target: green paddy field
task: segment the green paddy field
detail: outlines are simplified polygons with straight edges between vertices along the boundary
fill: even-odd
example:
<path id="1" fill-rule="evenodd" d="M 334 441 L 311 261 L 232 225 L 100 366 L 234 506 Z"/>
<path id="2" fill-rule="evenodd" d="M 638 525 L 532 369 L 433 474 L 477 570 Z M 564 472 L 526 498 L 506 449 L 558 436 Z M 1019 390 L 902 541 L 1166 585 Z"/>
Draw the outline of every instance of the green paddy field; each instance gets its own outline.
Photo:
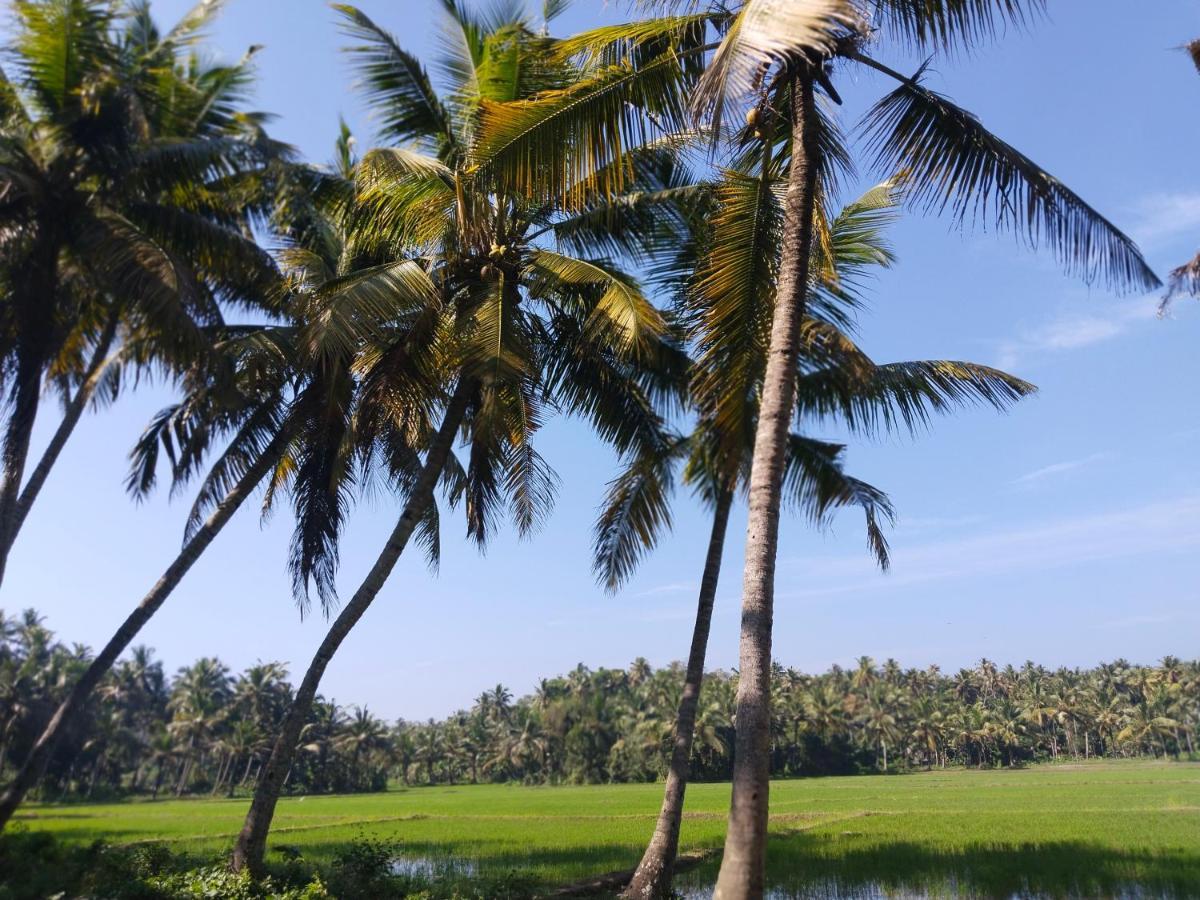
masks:
<path id="1" fill-rule="evenodd" d="M 772 785 L 770 870 L 774 897 L 879 897 L 940 895 L 1090 897 L 1200 897 L 1200 763 L 1132 762 L 1037 767 L 1023 770 L 943 771 L 891 776 L 844 777 L 779 781 Z M 652 829 L 662 787 L 650 784 L 566 787 L 467 785 L 396 789 L 381 794 L 292 798 L 281 801 L 273 833 L 274 858 L 298 854 L 319 864 L 347 843 L 366 836 L 395 843 L 403 866 L 470 876 L 518 870 L 548 889 L 634 865 Z M 30 806 L 20 817 L 22 828 L 51 831 L 68 842 L 161 842 L 204 861 L 223 852 L 239 828 L 246 800 L 141 801 L 107 805 Z M 700 851 L 721 846 L 729 787 L 724 784 L 701 784 L 689 789 L 682 850 Z M 685 896 L 703 897 L 716 872 L 713 859 L 679 878 Z"/>

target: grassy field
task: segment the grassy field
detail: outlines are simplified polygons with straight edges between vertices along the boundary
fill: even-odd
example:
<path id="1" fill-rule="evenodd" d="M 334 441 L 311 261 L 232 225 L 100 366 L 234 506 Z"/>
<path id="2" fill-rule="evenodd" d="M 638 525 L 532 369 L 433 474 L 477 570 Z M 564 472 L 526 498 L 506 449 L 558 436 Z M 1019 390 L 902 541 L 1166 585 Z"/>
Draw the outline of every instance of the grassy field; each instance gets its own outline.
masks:
<path id="1" fill-rule="evenodd" d="M 1145 896 L 1200 897 L 1200 764 L 1128 762 L 1046 767 L 1012 771 L 946 771 L 897 776 L 841 777 L 777 782 L 772 786 L 770 872 L 778 897 L 875 896 L 899 892 L 1113 896 L 1139 885 Z M 385 794 L 287 799 L 280 803 L 271 846 L 290 845 L 312 860 L 326 860 L 336 847 L 363 836 L 397 842 L 401 854 L 418 862 L 486 872 L 520 869 L 548 886 L 634 865 L 652 828 L 661 792 L 659 785 L 552 787 L 468 786 L 400 789 Z M 210 857 L 229 845 L 246 808 L 243 800 L 174 800 L 106 805 L 34 806 L 20 816 L 25 827 L 52 831 L 69 841 L 160 841 L 199 857 Z M 695 785 L 689 791 L 682 849 L 720 846 L 729 786 Z M 682 888 L 702 897 L 716 870 L 712 863 L 682 877 Z"/>

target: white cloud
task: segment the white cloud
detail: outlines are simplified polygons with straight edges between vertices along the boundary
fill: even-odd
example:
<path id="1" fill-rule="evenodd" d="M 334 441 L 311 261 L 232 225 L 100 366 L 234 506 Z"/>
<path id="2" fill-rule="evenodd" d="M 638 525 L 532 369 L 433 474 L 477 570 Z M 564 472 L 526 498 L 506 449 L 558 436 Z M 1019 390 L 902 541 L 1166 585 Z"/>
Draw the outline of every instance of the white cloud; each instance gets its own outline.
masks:
<path id="1" fill-rule="evenodd" d="M 1096 453 L 1083 458 L 1051 464 L 1029 472 L 1015 479 L 1011 483 L 1018 486 L 1030 486 L 1050 478 L 1086 467 L 1095 463 L 1112 458 L 1112 454 L 1106 452 L 1102 453 Z"/>
<path id="2" fill-rule="evenodd" d="M 1090 346 L 1116 338 L 1126 333 L 1139 323 L 1156 319 L 1158 312 L 1158 297 L 1126 301 L 1119 304 L 1111 304 L 1100 313 L 1063 316 L 1026 330 L 1017 338 L 1000 343 L 998 364 L 1002 368 L 1011 369 L 1027 357 L 1073 350 Z"/>
<path id="3" fill-rule="evenodd" d="M 1200 494 L 1120 510 L 1065 518 L 1028 527 L 994 531 L 981 535 L 905 545 L 902 541 L 893 542 L 892 571 L 887 576 L 875 573 L 865 555 L 803 558 L 784 561 L 780 582 L 780 596 L 825 597 L 870 590 L 891 589 L 936 581 L 1004 575 L 1064 567 L 1094 561 L 1164 554 L 1200 546 Z M 807 585 L 802 591 L 787 591 L 788 580 Z"/>
<path id="4" fill-rule="evenodd" d="M 1143 250 L 1170 246 L 1178 237 L 1181 241 L 1186 237 L 1189 242 L 1200 241 L 1200 192 L 1182 192 L 1173 194 L 1159 193 L 1143 198 L 1134 209 L 1135 225 L 1130 232 L 1138 241 Z"/>

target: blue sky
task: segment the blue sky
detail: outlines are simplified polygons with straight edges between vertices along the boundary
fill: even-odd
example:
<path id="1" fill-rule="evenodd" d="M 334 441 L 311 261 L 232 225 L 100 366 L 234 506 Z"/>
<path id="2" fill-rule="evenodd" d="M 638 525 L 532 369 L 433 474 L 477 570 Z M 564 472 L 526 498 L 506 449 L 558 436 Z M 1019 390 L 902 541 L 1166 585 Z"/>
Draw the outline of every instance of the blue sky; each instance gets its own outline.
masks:
<path id="1" fill-rule="evenodd" d="M 1003 235 L 955 231 L 946 221 L 912 215 L 893 228 L 900 264 L 877 280 L 861 325 L 861 343 L 878 361 L 950 357 L 1003 366 L 1039 385 L 1041 393 L 1004 416 L 982 408 L 937 421 L 926 435 L 851 443 L 850 469 L 890 492 L 902 516 L 892 535 L 894 571 L 882 576 L 870 565 L 858 515 L 848 513 L 820 533 L 794 518 L 783 527 L 777 587 L 775 654 L 782 663 L 814 671 L 864 655 L 953 669 L 980 659 L 1082 666 L 1121 656 L 1137 661 L 1200 656 L 1200 409 L 1200 309 L 1186 301 L 1160 321 L 1154 297 L 1114 297 L 1061 276 L 1050 256 L 1031 253 Z M 445 715 L 499 680 L 519 693 L 576 664 L 623 666 L 640 655 L 659 665 L 684 656 L 709 524 L 701 508 L 681 496 L 673 534 L 624 592 L 611 598 L 594 586 L 589 571 L 590 524 L 616 461 L 578 423 L 553 422 L 543 432 L 541 449 L 563 480 L 554 517 L 530 542 L 501 535 L 483 557 L 463 540 L 460 519 L 444 522 L 442 570 L 432 577 L 415 552 L 405 559 L 325 676 L 325 696 L 411 719 Z M 1059 0 L 1047 22 L 963 58 L 937 61 L 929 84 L 953 97 L 1134 235 L 1160 273 L 1193 255 L 1200 242 L 1200 185 L 1194 177 L 1200 80 L 1177 45 L 1200 34 L 1200 11 L 1192 0 L 1154 0 L 1132 14 L 1118 0 Z M 168 393 L 148 386 L 82 423 L 33 512 L 10 559 L 3 600 L 6 610 L 35 605 L 63 639 L 100 646 L 177 551 L 187 504 L 161 495 L 135 507 L 121 489 L 129 447 Z M 289 523 L 282 513 L 264 526 L 248 508 L 219 538 L 142 636 L 173 669 L 201 655 L 217 655 L 237 669 L 260 659 L 281 659 L 302 671 L 325 630 L 320 615 L 299 619 L 284 568 Z M 322 0 L 232 0 L 213 37 L 215 55 L 236 58 L 250 43 L 263 43 L 257 106 L 279 115 L 272 131 L 318 161 L 329 157 L 340 113 L 367 146 L 372 129 L 353 92 L 333 14 Z M 732 522 L 708 659 L 713 667 L 735 666 L 744 514 Z M 341 585 L 347 596 L 373 560 L 399 510 L 380 496 L 359 506 L 343 544 Z M 436 2 L 364 0 L 360 6 L 411 49 L 431 59 Z M 884 87 L 873 75 L 840 74 L 847 126 Z M 623 7 L 578 1 L 555 28 L 560 33 L 620 17 Z M 156 0 L 158 17 L 171 22 L 190 4 L 182 0 Z M 52 409 L 38 423 L 37 452 L 56 422 Z M 917 62 L 880 48 L 884 57 L 907 69 Z"/>

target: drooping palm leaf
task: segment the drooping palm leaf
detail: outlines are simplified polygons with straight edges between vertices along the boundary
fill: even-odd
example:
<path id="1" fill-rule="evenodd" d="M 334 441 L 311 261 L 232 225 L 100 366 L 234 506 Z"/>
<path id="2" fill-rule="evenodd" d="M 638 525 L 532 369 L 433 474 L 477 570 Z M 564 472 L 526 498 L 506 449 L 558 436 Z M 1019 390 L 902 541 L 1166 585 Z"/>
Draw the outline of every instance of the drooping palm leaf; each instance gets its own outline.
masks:
<path id="1" fill-rule="evenodd" d="M 886 35 L 894 34 L 918 47 L 936 47 L 949 50 L 958 47 L 969 47 L 990 38 L 1008 25 L 1025 26 L 1044 11 L 1047 0 L 863 0 L 871 22 Z"/>
<path id="2" fill-rule="evenodd" d="M 455 133 L 448 113 L 438 97 L 424 68 L 415 57 L 400 47 L 394 36 L 378 26 L 363 12 L 348 4 L 333 4 L 344 20 L 342 26 L 346 34 L 360 43 L 346 49 L 362 81 L 362 91 L 379 120 L 380 136 L 387 141 L 400 143 L 414 141 L 428 143 L 441 156 L 452 152 L 456 143 Z"/>
<path id="3" fill-rule="evenodd" d="M 960 222 L 981 220 L 1012 232 L 1035 248 L 1045 242 L 1068 271 L 1090 281 L 1101 276 L 1115 289 L 1151 290 L 1162 285 L 1132 240 L 1068 188 L 1019 151 L 988 131 L 976 117 L 920 84 L 920 72 L 912 79 L 901 78 L 902 85 L 878 102 L 864 120 L 877 166 L 889 173 L 907 172 L 908 199 L 926 210 L 947 211 Z M 880 68 L 874 61 L 858 56 L 854 57 Z"/>

